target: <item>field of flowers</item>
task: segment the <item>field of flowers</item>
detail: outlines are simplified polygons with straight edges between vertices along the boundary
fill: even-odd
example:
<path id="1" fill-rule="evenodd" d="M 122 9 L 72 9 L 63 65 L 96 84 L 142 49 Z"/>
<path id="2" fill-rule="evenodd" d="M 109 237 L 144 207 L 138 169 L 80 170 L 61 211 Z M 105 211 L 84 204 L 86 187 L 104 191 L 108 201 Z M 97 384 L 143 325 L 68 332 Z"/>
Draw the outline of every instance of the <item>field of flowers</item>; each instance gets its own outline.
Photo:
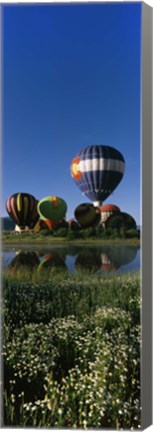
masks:
<path id="1" fill-rule="evenodd" d="M 61 271 L 44 272 L 40 274 L 23 269 L 15 273 L 5 270 L 3 285 L 4 345 L 3 353 L 4 359 L 4 426 L 30 427 L 83 428 L 122 428 L 129 429 L 141 427 L 140 388 L 140 275 L 136 273 L 108 277 L 101 274 L 91 274 L 85 273 L 65 274 Z"/>

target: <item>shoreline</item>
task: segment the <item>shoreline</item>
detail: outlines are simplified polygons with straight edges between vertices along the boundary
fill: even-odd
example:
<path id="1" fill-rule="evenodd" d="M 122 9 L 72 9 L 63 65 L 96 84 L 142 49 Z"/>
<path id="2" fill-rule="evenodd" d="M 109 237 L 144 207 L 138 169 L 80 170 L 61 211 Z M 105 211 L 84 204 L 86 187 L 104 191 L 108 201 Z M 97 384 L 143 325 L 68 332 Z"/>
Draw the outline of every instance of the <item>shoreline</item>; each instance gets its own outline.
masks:
<path id="1" fill-rule="evenodd" d="M 49 238 L 43 239 L 23 239 L 25 238 L 19 239 L 20 238 L 14 239 L 4 239 L 2 238 L 1 242 L 2 248 L 2 250 L 4 246 L 18 246 L 22 247 L 27 246 L 48 246 L 46 247 L 55 246 L 67 246 L 71 245 L 76 246 L 88 246 L 94 245 L 92 246 L 113 245 L 126 245 L 137 246 L 141 247 L 141 241 L 138 239 L 86 239 L 76 239 L 71 240 L 59 238 L 47 239 Z"/>

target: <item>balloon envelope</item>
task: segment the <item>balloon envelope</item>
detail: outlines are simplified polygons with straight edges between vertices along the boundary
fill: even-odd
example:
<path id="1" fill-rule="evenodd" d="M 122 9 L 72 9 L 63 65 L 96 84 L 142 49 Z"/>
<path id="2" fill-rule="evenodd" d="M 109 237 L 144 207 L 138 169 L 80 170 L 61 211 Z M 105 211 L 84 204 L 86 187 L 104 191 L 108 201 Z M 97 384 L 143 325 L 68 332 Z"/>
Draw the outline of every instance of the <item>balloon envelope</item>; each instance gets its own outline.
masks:
<path id="1" fill-rule="evenodd" d="M 125 166 L 125 161 L 121 153 L 117 150 L 113 148 L 108 146 L 98 145 L 93 145 L 79 151 L 75 158 L 72 160 L 71 169 L 71 174 L 75 181 L 77 185 L 81 190 L 88 198 L 94 202 L 101 202 L 105 200 L 114 190 L 118 185 L 123 177 Z"/>
<path id="2" fill-rule="evenodd" d="M 63 228 L 68 229 L 69 226 L 67 221 L 64 219 L 60 220 L 62 221 L 57 222 L 55 229 L 57 230 Z"/>
<path id="3" fill-rule="evenodd" d="M 75 210 L 75 217 L 78 222 L 81 226 L 85 228 L 90 227 L 94 227 L 98 225 L 100 221 L 101 217 L 100 209 L 93 206 L 92 204 L 88 203 L 82 203 L 84 204 L 80 204 Z"/>
<path id="4" fill-rule="evenodd" d="M 106 228 L 109 229 L 109 228 L 114 229 L 114 228 L 118 229 L 122 228 L 131 229 L 136 229 L 136 223 L 134 219 L 130 214 L 122 212 L 114 214 L 113 214 L 107 219 L 106 224 Z"/>
<path id="5" fill-rule="evenodd" d="M 67 206 L 66 202 L 62 199 L 56 196 L 50 196 L 43 198 L 38 204 L 38 212 L 41 218 L 41 219 L 45 220 L 46 219 L 50 220 L 54 222 L 59 221 L 65 216 L 67 210 Z"/>
<path id="6" fill-rule="evenodd" d="M 120 212 L 120 208 L 117 206 L 113 204 L 106 204 L 108 205 L 104 205 L 100 206 L 101 215 L 101 219 L 102 223 L 104 223 L 105 224 L 107 219 L 113 214 L 115 213 L 115 214 Z"/>
<path id="7" fill-rule="evenodd" d="M 72 218 L 73 219 L 68 220 L 69 229 L 70 228 L 73 230 L 77 230 L 79 227 L 78 222 L 76 222 L 76 220 Z"/>
<path id="8" fill-rule="evenodd" d="M 6 204 L 6 209 L 9 215 L 14 221 L 18 226 L 19 226 L 26 227 L 24 226 L 32 227 L 36 222 L 39 218 L 39 215 L 37 209 L 38 200 L 33 196 L 27 193 L 17 193 L 12 195 L 7 199 Z"/>
<path id="9" fill-rule="evenodd" d="M 46 220 L 39 219 L 36 223 L 34 227 L 33 228 L 34 232 L 36 232 L 36 233 L 42 230 L 50 230 L 52 229 L 56 227 L 54 226 L 56 226 L 58 222 L 53 222 L 49 220 L 46 219 Z"/>

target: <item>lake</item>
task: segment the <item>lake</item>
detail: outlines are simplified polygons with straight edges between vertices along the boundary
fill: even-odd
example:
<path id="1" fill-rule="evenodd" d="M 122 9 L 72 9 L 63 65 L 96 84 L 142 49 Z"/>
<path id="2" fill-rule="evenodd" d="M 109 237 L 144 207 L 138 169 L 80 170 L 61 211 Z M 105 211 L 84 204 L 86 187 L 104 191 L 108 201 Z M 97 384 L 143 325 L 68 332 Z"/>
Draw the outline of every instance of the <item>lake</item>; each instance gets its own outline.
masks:
<path id="1" fill-rule="evenodd" d="M 95 272 L 103 272 L 109 274 L 113 272 L 123 272 L 135 270 L 140 270 L 140 247 L 135 245 L 118 244 L 107 244 L 99 245 L 75 245 L 39 246 L 34 247 L 29 245 L 13 246 L 4 246 L 4 250 L 2 254 L 2 264 L 3 268 L 7 267 L 17 269 L 23 265 L 32 269 L 38 268 L 40 271 L 48 268 L 59 268 L 67 270 L 69 272 L 75 272 L 80 269 Z"/>

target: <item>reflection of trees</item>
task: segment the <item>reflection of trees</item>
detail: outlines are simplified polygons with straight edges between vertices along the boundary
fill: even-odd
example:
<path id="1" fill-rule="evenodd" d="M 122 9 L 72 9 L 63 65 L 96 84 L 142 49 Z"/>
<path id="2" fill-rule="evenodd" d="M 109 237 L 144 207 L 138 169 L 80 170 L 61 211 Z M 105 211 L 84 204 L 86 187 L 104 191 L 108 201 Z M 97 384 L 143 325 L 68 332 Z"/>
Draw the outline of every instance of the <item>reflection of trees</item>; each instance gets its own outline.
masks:
<path id="1" fill-rule="evenodd" d="M 39 260 L 37 254 L 34 252 L 25 251 L 23 252 L 19 252 L 15 258 L 13 259 L 8 267 L 9 269 L 13 269 L 15 270 L 20 268 L 21 267 L 27 267 L 28 269 L 32 269 L 39 264 Z"/>

